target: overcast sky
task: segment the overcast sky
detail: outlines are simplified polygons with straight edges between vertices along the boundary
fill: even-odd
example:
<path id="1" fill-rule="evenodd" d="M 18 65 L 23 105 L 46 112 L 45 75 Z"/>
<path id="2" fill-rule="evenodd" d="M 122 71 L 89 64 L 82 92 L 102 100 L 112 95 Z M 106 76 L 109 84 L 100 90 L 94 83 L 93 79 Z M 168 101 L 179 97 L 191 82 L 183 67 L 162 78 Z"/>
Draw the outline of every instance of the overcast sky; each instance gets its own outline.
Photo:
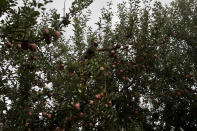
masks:
<path id="1" fill-rule="evenodd" d="M 106 3 L 110 1 L 113 1 L 113 5 L 115 8 L 117 4 L 124 1 L 125 0 L 93 0 L 95 1 L 91 4 L 90 8 L 94 13 L 95 17 L 98 13 L 99 14 L 100 9 L 105 6 L 106 6 Z M 47 7 L 52 8 L 56 8 L 59 12 L 63 13 L 64 4 L 64 0 L 54 0 L 54 2 L 48 5 L 50 6 Z M 70 7 L 73 0 L 66 0 L 66 6 L 67 12 L 69 7 Z M 165 4 L 167 4 L 171 2 L 173 0 L 157 0 L 160 1 Z"/>
<path id="2" fill-rule="evenodd" d="M 94 2 L 90 5 L 89 9 L 91 9 L 92 13 L 90 22 L 89 23 L 92 27 L 94 24 L 98 19 L 101 14 L 101 11 L 100 11 L 103 7 L 107 5 L 107 2 L 113 1 L 113 5 L 112 8 L 115 13 L 117 10 L 117 4 L 122 2 L 125 0 L 94 0 Z M 49 4 L 47 7 L 49 8 L 47 9 L 53 8 L 57 9 L 57 10 L 62 16 L 63 12 L 64 4 L 64 0 L 54 0 L 54 2 Z M 70 7 L 71 7 L 71 5 L 74 0 L 66 0 L 66 5 L 65 3 L 66 7 L 65 5 L 66 12 L 68 12 Z M 173 0 L 157 0 L 160 1 L 164 4 L 168 4 Z M 73 29 L 69 28 L 67 31 L 71 32 L 70 31 Z M 116 21 L 115 19 L 118 17 L 114 17 L 114 21 Z"/>

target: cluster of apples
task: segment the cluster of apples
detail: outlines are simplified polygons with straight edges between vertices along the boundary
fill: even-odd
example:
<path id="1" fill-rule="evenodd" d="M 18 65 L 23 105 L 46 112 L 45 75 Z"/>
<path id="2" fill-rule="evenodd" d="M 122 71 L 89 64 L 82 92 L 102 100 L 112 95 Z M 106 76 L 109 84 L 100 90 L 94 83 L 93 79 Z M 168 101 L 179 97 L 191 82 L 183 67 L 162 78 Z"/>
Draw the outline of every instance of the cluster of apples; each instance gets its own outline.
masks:
<path id="1" fill-rule="evenodd" d="M 17 44 L 17 48 L 20 49 L 28 50 L 28 49 L 32 51 L 33 52 L 35 52 L 37 49 L 37 44 L 29 42 L 24 42 Z M 13 48 L 14 46 L 14 44 L 10 42 L 8 42 L 7 45 L 9 48 Z"/>
<path id="2" fill-rule="evenodd" d="M 21 40 L 22 42 L 18 44 L 17 43 L 17 48 L 19 49 L 28 50 L 28 49 L 33 52 L 36 52 L 38 47 L 37 44 L 32 42 L 26 41 Z M 44 33 L 43 34 L 43 38 L 47 44 L 50 44 L 52 41 L 52 37 L 51 33 L 52 34 L 50 30 L 49 29 L 45 29 Z M 60 38 L 61 34 L 59 31 L 54 31 L 55 36 L 56 38 Z M 8 48 L 13 48 L 14 46 L 15 45 L 11 42 L 8 42 L 7 45 Z"/>
<path id="3" fill-rule="evenodd" d="M 45 42 L 48 44 L 50 44 L 52 41 L 52 37 L 53 31 L 48 29 L 45 29 L 44 34 L 43 32 Z M 60 38 L 61 34 L 59 31 L 55 31 L 54 33 L 56 38 Z"/>

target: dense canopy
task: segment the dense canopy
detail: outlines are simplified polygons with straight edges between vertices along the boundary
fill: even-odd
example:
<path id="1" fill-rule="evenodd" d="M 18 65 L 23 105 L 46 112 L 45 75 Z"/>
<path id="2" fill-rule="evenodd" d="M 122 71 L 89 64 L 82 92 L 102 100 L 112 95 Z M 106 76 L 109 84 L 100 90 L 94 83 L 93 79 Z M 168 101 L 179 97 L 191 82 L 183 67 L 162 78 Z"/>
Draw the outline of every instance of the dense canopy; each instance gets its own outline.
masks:
<path id="1" fill-rule="evenodd" d="M 49 10 L 44 7 L 53 0 L 23 0 L 19 5 L 18 0 L 1 0 L 0 5 L 0 121 L 0 130 L 26 130 L 30 131 L 53 130 L 66 131 L 74 130 L 117 131 L 146 131 L 157 130 L 192 131 L 197 130 L 197 14 L 197 0 L 176 0 L 165 6 L 158 1 L 140 0 L 128 0 L 119 4 L 117 14 L 119 19 L 114 24 L 112 21 L 115 14 L 112 10 L 110 1 L 103 9 L 98 21 L 91 27 L 87 25 L 91 12 L 86 8 L 95 1 L 91 0 L 75 0 L 69 10 L 62 15 L 57 13 L 57 10 L 53 9 Z M 67 29 L 69 25 L 73 25 L 73 35 L 67 38 L 65 34 L 68 33 Z"/>

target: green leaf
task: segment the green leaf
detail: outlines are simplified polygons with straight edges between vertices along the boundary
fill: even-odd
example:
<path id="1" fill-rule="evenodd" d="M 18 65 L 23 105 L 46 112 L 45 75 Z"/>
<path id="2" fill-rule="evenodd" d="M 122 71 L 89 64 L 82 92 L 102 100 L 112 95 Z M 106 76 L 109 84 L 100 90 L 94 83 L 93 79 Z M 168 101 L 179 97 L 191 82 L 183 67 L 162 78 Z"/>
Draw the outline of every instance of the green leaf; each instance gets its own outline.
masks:
<path id="1" fill-rule="evenodd" d="M 39 3 L 38 6 L 38 8 L 40 8 L 45 5 L 41 3 Z"/>

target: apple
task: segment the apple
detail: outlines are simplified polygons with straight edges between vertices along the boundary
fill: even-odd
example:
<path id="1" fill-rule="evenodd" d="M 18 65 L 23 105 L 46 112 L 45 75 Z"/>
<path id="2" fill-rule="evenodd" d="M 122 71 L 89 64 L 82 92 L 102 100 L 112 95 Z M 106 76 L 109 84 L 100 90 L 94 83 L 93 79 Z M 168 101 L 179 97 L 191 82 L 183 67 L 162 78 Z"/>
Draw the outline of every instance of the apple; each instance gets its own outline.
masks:
<path id="1" fill-rule="evenodd" d="M 29 115 L 32 116 L 32 112 L 30 111 L 29 110 Z"/>
<path id="2" fill-rule="evenodd" d="M 72 77 L 73 75 L 73 73 L 71 71 L 69 74 L 69 77 Z"/>
<path id="3" fill-rule="evenodd" d="M 115 51 L 113 50 L 110 51 L 112 52 L 110 53 L 115 54 Z"/>
<path id="4" fill-rule="evenodd" d="M 56 131 L 60 131 L 61 130 L 60 127 L 57 126 L 55 130 Z"/>
<path id="5" fill-rule="evenodd" d="M 45 69 L 42 67 L 40 67 L 40 71 L 43 71 Z"/>
<path id="6" fill-rule="evenodd" d="M 97 99 L 101 99 L 101 95 L 100 94 L 96 94 L 95 97 Z"/>
<path id="7" fill-rule="evenodd" d="M 108 104 L 112 104 L 112 101 L 110 100 L 109 99 Z"/>
<path id="8" fill-rule="evenodd" d="M 28 127 L 29 125 L 29 123 L 27 121 L 25 124 L 25 127 Z"/>
<path id="9" fill-rule="evenodd" d="M 154 54 L 154 57 L 158 59 L 159 58 L 157 54 Z"/>
<path id="10" fill-rule="evenodd" d="M 38 59 L 38 56 L 34 56 L 33 59 L 36 60 Z"/>
<path id="11" fill-rule="evenodd" d="M 138 110 L 135 110 L 135 114 L 138 114 L 139 113 Z"/>
<path id="12" fill-rule="evenodd" d="M 120 61 L 119 61 L 115 64 L 118 65 L 120 64 Z"/>
<path id="13" fill-rule="evenodd" d="M 17 48 L 20 49 L 21 49 L 22 45 L 21 44 L 17 44 Z"/>
<path id="14" fill-rule="evenodd" d="M 121 78 L 124 80 L 127 78 L 124 76 Z"/>
<path id="15" fill-rule="evenodd" d="M 183 94 L 181 92 L 177 92 L 177 95 L 180 96 Z"/>
<path id="16" fill-rule="evenodd" d="M 143 52 L 144 57 L 148 56 L 147 55 L 147 53 L 145 52 Z"/>
<path id="17" fill-rule="evenodd" d="M 45 29 L 44 34 L 44 35 L 48 35 L 49 33 L 49 29 Z"/>
<path id="18" fill-rule="evenodd" d="M 77 104 L 74 104 L 75 109 L 79 111 L 80 109 L 80 103 L 75 103 Z"/>
<path id="19" fill-rule="evenodd" d="M 150 96 L 151 99 L 154 99 L 154 96 Z"/>
<path id="20" fill-rule="evenodd" d="M 93 125 L 92 121 L 91 123 L 90 121 L 89 126 L 92 127 Z"/>
<path id="21" fill-rule="evenodd" d="M 46 112 L 42 112 L 42 116 L 45 116 L 43 117 L 47 116 L 47 113 Z"/>
<path id="22" fill-rule="evenodd" d="M 60 70 L 64 70 L 64 64 L 61 64 L 60 66 Z"/>
<path id="23" fill-rule="evenodd" d="M 79 115 L 82 119 L 84 117 L 84 113 L 82 112 L 81 111 Z"/>
<path id="24" fill-rule="evenodd" d="M 42 95 L 45 93 L 42 91 L 38 92 Z"/>
<path id="25" fill-rule="evenodd" d="M 175 33 L 174 32 L 173 37 L 176 37 L 178 35 Z"/>
<path id="26" fill-rule="evenodd" d="M 92 100 L 90 100 L 89 103 L 91 105 L 93 105 L 94 101 Z"/>
<path id="27" fill-rule="evenodd" d="M 104 96 L 104 92 L 101 92 L 100 95 L 103 96 Z"/>
<path id="28" fill-rule="evenodd" d="M 187 79 L 188 79 L 193 76 L 190 72 L 189 74 L 184 77 Z"/>
<path id="29" fill-rule="evenodd" d="M 34 43 L 29 43 L 28 46 L 29 44 L 29 49 L 34 52 L 37 50 L 37 45 Z"/>
<path id="30" fill-rule="evenodd" d="M 108 75 L 111 75 L 112 73 L 113 72 L 108 72 Z"/>
<path id="31" fill-rule="evenodd" d="M 100 71 L 104 71 L 104 67 L 100 67 Z"/>
<path id="32" fill-rule="evenodd" d="M 13 47 L 13 44 L 10 42 L 8 42 L 7 45 L 10 49 L 11 48 Z"/>
<path id="33" fill-rule="evenodd" d="M 58 39 L 61 35 L 62 34 L 58 31 L 55 31 L 55 34 Z"/>
<path id="34" fill-rule="evenodd" d="M 166 76 L 165 81 L 168 81 L 168 78 Z"/>
<path id="35" fill-rule="evenodd" d="M 129 81 L 130 79 L 127 77 L 125 77 L 125 80 Z"/>
<path id="36" fill-rule="evenodd" d="M 45 105 L 48 103 L 45 101 L 42 103 Z"/>
<path id="37" fill-rule="evenodd" d="M 50 113 L 46 115 L 48 116 L 49 120 L 52 116 Z"/>
<path id="38" fill-rule="evenodd" d="M 125 47 L 128 48 L 129 48 L 129 44 L 126 44 Z"/>
<path id="39" fill-rule="evenodd" d="M 120 73 L 123 73 L 124 72 L 121 68 L 120 71 Z"/>

